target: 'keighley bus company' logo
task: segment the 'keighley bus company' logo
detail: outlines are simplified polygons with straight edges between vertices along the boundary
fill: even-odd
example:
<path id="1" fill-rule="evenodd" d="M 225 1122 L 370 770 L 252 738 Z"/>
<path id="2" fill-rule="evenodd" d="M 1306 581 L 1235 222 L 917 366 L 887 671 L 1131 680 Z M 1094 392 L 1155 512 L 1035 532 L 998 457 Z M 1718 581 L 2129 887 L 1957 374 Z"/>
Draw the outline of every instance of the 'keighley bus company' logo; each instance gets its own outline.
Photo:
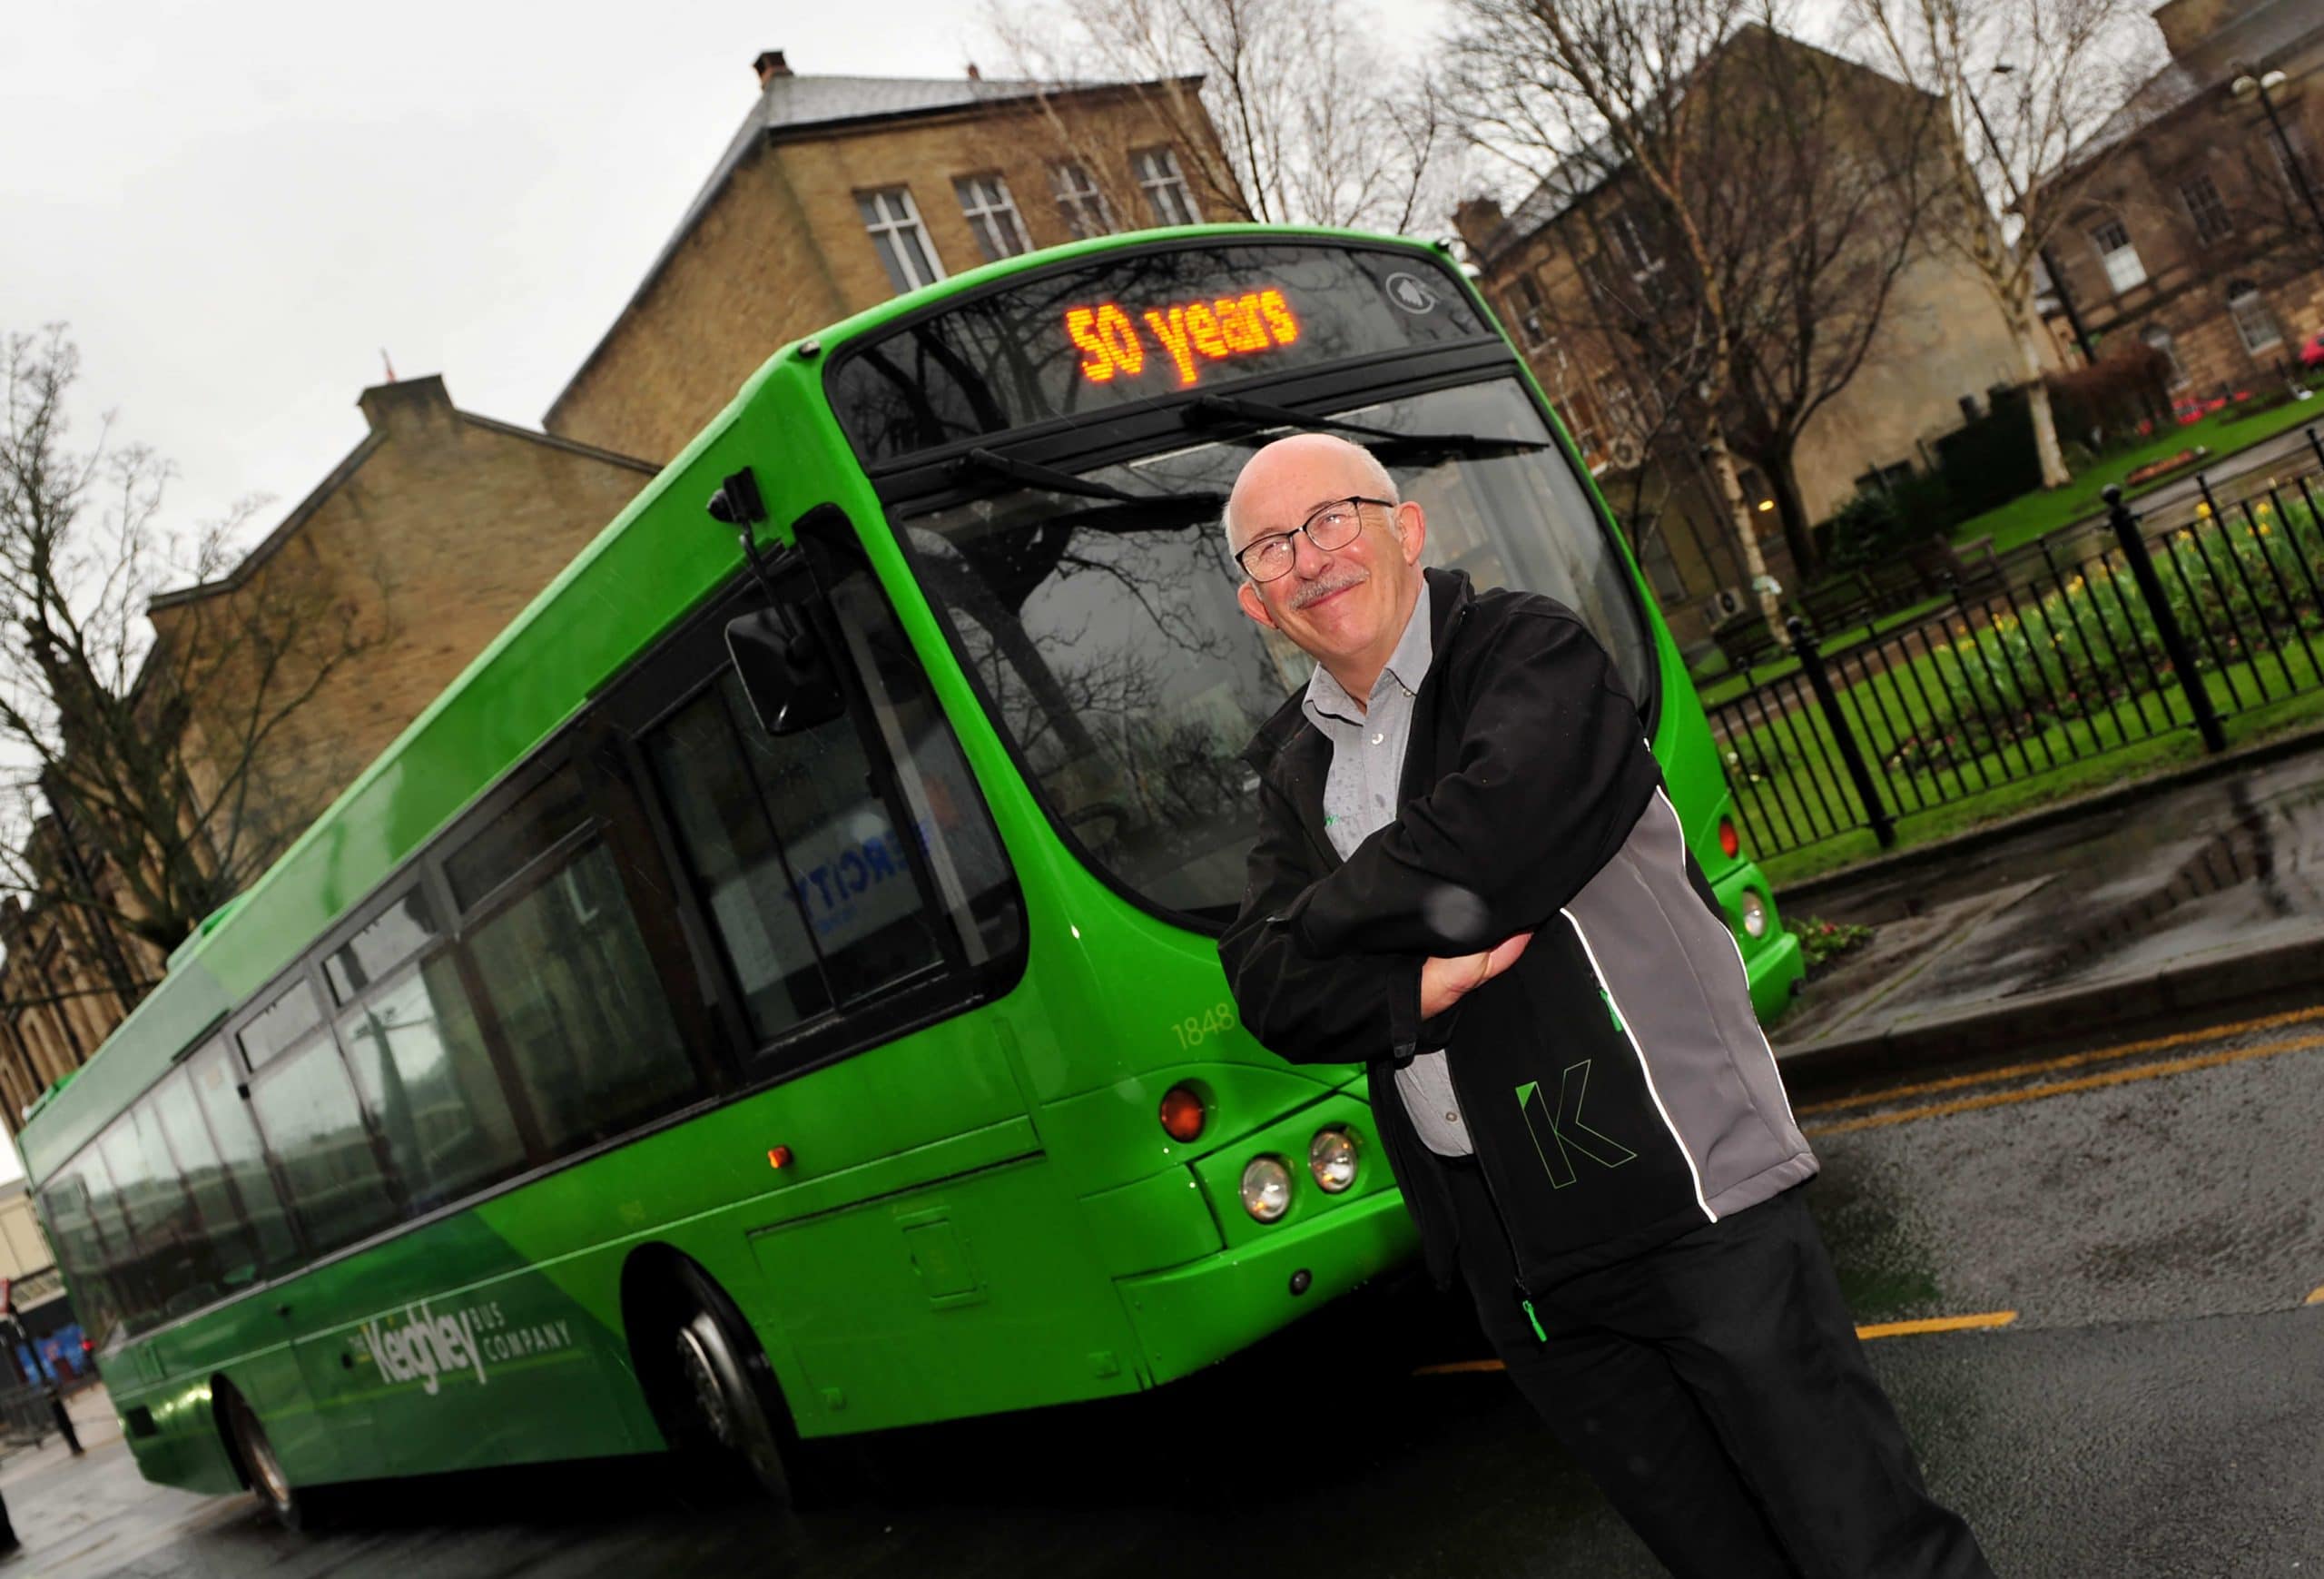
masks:
<path id="1" fill-rule="evenodd" d="M 426 1302 L 405 1309 L 399 1325 L 376 1318 L 359 1328 L 365 1347 L 381 1377 L 399 1383 L 418 1382 L 428 1396 L 437 1395 L 442 1378 L 469 1370 L 481 1385 L 488 1381 L 488 1366 L 573 1347 L 568 1323 L 562 1319 L 510 1327 L 495 1301 L 437 1315 Z"/>

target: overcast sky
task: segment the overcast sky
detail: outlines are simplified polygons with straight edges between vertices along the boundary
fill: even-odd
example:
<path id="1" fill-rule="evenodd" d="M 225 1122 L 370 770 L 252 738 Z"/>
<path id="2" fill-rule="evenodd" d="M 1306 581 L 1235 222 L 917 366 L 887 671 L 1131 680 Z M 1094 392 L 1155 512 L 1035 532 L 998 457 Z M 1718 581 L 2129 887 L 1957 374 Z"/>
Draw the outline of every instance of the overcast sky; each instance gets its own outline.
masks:
<path id="1" fill-rule="evenodd" d="M 439 372 L 460 407 L 531 427 L 611 322 L 756 96 L 749 64 L 763 48 L 782 48 L 800 74 L 956 76 L 980 52 L 976 5 L 911 0 L 813 5 L 693 0 L 655 9 L 587 0 L 557 7 L 421 0 L 355 13 L 312 4 L 25 4 L 0 6 L 0 330 L 67 321 L 84 353 L 82 436 L 103 409 L 116 410 L 122 434 L 151 443 L 182 469 L 169 517 L 182 526 L 216 516 L 241 494 L 273 496 L 248 535 L 263 536 L 364 434 L 356 396 L 383 378 L 382 348 L 401 377 Z M 1434 0 L 1392 0 L 1377 9 L 1395 34 L 1424 33 Z"/>

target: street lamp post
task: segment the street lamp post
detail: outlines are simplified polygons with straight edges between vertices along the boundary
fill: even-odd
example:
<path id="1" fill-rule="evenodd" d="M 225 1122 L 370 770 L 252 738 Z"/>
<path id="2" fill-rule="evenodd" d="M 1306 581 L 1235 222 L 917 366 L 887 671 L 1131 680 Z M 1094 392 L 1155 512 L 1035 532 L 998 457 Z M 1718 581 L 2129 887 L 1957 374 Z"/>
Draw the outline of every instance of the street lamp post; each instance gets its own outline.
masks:
<path id="1" fill-rule="evenodd" d="M 2071 292 L 2064 272 L 2045 243 L 2037 252 L 2048 274 L 2052 286 L 2086 363 L 2094 364 L 2098 359 L 2096 348 Z M 1962 89 L 2003 173 L 2014 206 L 2024 215 L 2024 201 L 2012 168 L 1978 100 L 1965 78 Z M 2005 62 L 1992 66 L 1994 74 L 2007 74 L 2015 69 Z"/>
<path id="2" fill-rule="evenodd" d="M 2258 76 L 2247 71 L 2235 78 L 2230 89 L 2237 99 L 2247 102 L 2256 96 L 2261 104 L 2280 149 L 2285 168 L 2302 196 L 2319 232 L 2319 240 L 2324 242 L 2324 210 L 2319 210 L 2318 199 L 2283 124 L 2271 94 L 2288 80 L 2281 70 L 2270 70 Z"/>

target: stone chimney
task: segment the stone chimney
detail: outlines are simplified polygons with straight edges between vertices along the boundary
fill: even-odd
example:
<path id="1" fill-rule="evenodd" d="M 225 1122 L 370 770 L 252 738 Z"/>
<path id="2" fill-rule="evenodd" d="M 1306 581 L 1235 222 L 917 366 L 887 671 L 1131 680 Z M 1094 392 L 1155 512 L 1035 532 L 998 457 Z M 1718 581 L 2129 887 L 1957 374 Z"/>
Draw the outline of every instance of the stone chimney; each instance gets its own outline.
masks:
<path id="1" fill-rule="evenodd" d="M 429 375 L 369 387 L 359 395 L 358 403 L 373 432 L 409 431 L 435 420 L 450 419 L 454 410 L 441 375 Z"/>
<path id="2" fill-rule="evenodd" d="M 793 74 L 785 59 L 784 52 L 778 50 L 762 52 L 753 62 L 753 68 L 763 88 L 777 77 L 789 77 Z"/>
<path id="3" fill-rule="evenodd" d="M 1492 252 L 1504 238 L 1506 224 L 1503 212 L 1497 201 L 1488 196 L 1475 196 L 1462 202 L 1453 212 L 1455 228 L 1467 246 L 1472 256 L 1479 264 L 1486 264 Z"/>

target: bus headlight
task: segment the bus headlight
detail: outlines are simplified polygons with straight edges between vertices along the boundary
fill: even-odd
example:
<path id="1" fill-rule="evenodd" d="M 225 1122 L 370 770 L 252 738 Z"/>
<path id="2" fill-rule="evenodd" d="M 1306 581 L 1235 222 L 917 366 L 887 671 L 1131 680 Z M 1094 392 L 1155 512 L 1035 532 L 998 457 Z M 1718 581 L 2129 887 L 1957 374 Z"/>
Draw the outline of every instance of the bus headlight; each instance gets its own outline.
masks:
<path id="1" fill-rule="evenodd" d="M 1257 1158 L 1247 1165 L 1241 1178 L 1240 1193 L 1245 1209 L 1256 1220 L 1266 1224 L 1278 1220 L 1287 1212 L 1291 1202 L 1292 1180 L 1291 1172 L 1281 1159 L 1268 1156 Z"/>
<path id="2" fill-rule="evenodd" d="M 1327 1128 L 1317 1131 L 1311 1142 L 1308 1156 L 1308 1165 L 1318 1187 L 1328 1193 L 1336 1194 L 1348 1189 L 1355 1179 L 1358 1163 L 1355 1142 L 1352 1134 L 1344 1129 Z"/>
<path id="3" fill-rule="evenodd" d="M 1756 890 L 1746 888 L 1742 893 L 1739 904 L 1744 930 L 1753 939 L 1764 937 L 1768 927 L 1768 914 L 1765 901 Z"/>

